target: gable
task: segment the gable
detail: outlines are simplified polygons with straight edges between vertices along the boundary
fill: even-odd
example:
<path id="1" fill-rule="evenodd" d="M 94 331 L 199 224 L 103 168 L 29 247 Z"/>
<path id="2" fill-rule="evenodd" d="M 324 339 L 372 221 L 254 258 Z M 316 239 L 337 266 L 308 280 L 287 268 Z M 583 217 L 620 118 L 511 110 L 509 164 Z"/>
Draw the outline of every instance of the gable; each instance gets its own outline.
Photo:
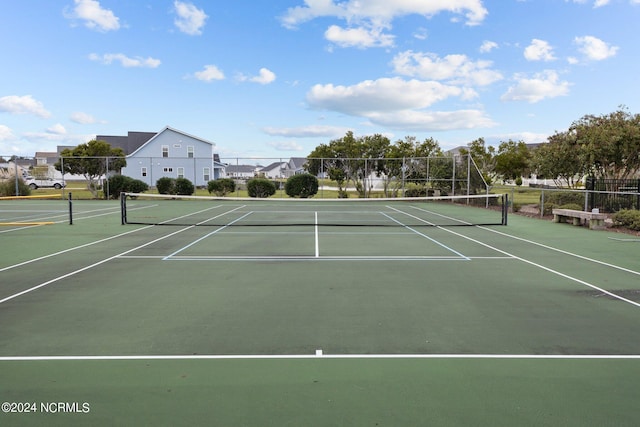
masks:
<path id="1" fill-rule="evenodd" d="M 191 152 L 193 157 L 202 158 L 210 158 L 213 154 L 214 144 L 201 138 L 196 137 L 166 126 L 163 130 L 156 134 L 136 150 L 126 157 L 163 157 L 163 147 L 168 151 L 168 157 L 174 158 L 179 157 L 192 157 L 188 154 Z"/>

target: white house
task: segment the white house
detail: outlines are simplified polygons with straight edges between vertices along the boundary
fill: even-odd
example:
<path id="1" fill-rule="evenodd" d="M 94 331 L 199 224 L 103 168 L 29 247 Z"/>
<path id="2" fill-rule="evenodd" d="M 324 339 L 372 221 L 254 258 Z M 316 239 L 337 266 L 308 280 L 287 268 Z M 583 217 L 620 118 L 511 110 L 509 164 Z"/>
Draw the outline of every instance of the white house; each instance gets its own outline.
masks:
<path id="1" fill-rule="evenodd" d="M 177 178 L 181 177 L 189 179 L 195 186 L 206 186 L 208 181 L 219 178 L 225 166 L 214 160 L 214 152 L 215 144 L 201 138 L 193 136 L 167 126 L 138 147 L 126 156 L 127 166 L 121 169 L 121 174 L 136 179 L 142 180 L 153 187 L 158 179 L 164 177 Z M 110 138 L 125 138 L 123 137 L 98 137 L 108 142 Z"/>
<path id="2" fill-rule="evenodd" d="M 286 162 L 274 162 L 267 166 L 263 167 L 259 169 L 259 174 L 263 175 L 266 178 L 273 179 L 282 178 L 284 175 L 284 170 L 287 164 Z"/>

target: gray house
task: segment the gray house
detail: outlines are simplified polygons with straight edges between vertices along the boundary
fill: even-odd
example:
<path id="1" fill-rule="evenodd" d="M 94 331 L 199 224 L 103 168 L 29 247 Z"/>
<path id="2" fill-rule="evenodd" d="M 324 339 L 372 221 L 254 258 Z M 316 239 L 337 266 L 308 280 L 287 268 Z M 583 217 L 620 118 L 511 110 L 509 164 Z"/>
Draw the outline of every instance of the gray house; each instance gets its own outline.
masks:
<path id="1" fill-rule="evenodd" d="M 189 179 L 195 186 L 206 186 L 208 181 L 219 178 L 224 166 L 215 160 L 213 151 L 215 146 L 213 143 L 167 126 L 156 134 L 139 132 L 131 133 L 126 137 L 101 136 L 97 138 L 123 148 L 126 154 L 127 166 L 121 170 L 121 174 L 132 178 L 141 180 L 153 187 L 160 177 L 176 178 L 181 177 Z"/>

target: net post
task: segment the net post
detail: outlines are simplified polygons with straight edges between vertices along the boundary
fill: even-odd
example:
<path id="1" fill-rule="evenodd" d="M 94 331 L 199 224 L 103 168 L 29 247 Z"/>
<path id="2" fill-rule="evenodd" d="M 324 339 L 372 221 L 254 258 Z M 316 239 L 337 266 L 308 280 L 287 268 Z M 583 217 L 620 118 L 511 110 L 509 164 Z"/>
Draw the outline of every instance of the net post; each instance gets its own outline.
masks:
<path id="1" fill-rule="evenodd" d="M 502 225 L 506 226 L 507 224 L 508 212 L 509 202 L 509 198 L 508 194 L 505 193 L 503 197 L 504 197 L 502 212 Z"/>
<path id="2" fill-rule="evenodd" d="M 126 210 L 126 193 L 121 191 L 120 195 L 120 199 L 121 217 L 121 225 L 125 225 L 127 223 Z"/>
<path id="3" fill-rule="evenodd" d="M 69 225 L 73 225 L 73 218 L 72 199 L 72 194 L 70 191 L 68 194 L 68 200 L 69 218 Z"/>

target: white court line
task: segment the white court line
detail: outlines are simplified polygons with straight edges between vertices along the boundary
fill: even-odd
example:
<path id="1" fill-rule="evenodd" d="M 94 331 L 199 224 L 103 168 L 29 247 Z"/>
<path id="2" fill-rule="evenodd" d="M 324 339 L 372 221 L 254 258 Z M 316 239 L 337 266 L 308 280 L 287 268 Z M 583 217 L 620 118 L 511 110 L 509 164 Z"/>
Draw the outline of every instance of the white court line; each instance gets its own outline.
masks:
<path id="1" fill-rule="evenodd" d="M 100 261 L 55 278 L 25 290 L 12 295 L 3 299 L 0 299 L 0 304 L 36 290 L 77 274 L 103 264 L 119 257 L 135 251 L 157 242 L 173 236 L 193 227 L 188 227 L 174 232 L 159 238 L 153 240 L 144 244 L 128 250 L 117 255 L 106 258 Z"/>
<path id="2" fill-rule="evenodd" d="M 314 354 L 248 355 L 127 355 L 95 356 L 0 356 L 0 362 L 15 361 L 113 361 L 158 360 L 240 360 L 245 359 L 249 360 L 286 359 L 444 359 L 481 359 L 520 360 L 524 359 L 559 360 L 640 360 L 640 355 L 629 354 L 613 355 L 595 354 L 571 355 L 535 354 L 328 354 L 318 349 Z"/>
<path id="3" fill-rule="evenodd" d="M 591 262 L 637 275 L 640 275 L 640 271 L 636 271 L 619 266 L 594 259 L 560 249 L 546 245 L 526 239 L 515 236 L 502 232 L 485 227 L 478 227 L 482 229 L 493 232 L 503 236 L 508 237 L 531 244 L 550 250 Z"/>
<path id="4" fill-rule="evenodd" d="M 640 308 L 640 303 L 628 299 L 587 282 L 577 278 L 558 271 L 518 256 L 509 253 L 477 240 L 453 231 L 442 227 L 437 227 L 443 230 L 474 242 L 516 259 L 520 261 L 559 276 L 586 286 L 596 290 L 617 299 Z M 493 231 L 493 230 L 483 227 L 478 228 Z"/>
<path id="5" fill-rule="evenodd" d="M 6 271 L 15 268 L 56 256 L 61 255 L 73 251 L 81 249 L 117 238 L 149 228 L 154 226 L 147 226 L 139 229 L 129 231 L 88 243 L 70 248 L 47 255 L 32 259 L 16 264 L 12 265 L 2 268 L 0 268 L 0 272 Z"/>
<path id="6" fill-rule="evenodd" d="M 165 261 L 275 261 L 279 262 L 286 261 L 436 261 L 466 261 L 466 258 L 447 256 L 317 256 L 312 256 L 193 256 L 173 257 L 169 259 L 165 259 L 165 257 L 161 257 L 155 258 Z M 125 257 L 129 259 L 134 257 Z"/>
<path id="7" fill-rule="evenodd" d="M 400 225 L 418 235 L 427 239 L 449 251 L 453 253 L 466 260 L 470 260 L 468 257 L 457 251 L 432 238 L 397 220 L 383 212 L 381 214 L 396 223 Z M 400 213 L 404 214 L 419 220 L 429 225 L 435 225 L 420 218 L 414 216 L 390 206 L 387 206 L 388 208 Z"/>
<path id="8" fill-rule="evenodd" d="M 179 253 L 194 245 L 207 238 L 223 230 L 229 226 L 249 216 L 253 212 L 249 212 L 244 215 L 229 223 L 213 231 L 198 239 L 179 249 L 171 254 L 166 256 L 164 260 L 170 259 Z M 223 213 L 214 217 L 208 219 L 197 224 L 200 225 L 227 214 L 233 212 L 246 206 L 240 206 L 229 211 Z"/>
<path id="9" fill-rule="evenodd" d="M 319 256 L 319 230 L 318 217 L 318 213 L 316 210 L 315 215 L 315 257 L 318 258 Z"/>

